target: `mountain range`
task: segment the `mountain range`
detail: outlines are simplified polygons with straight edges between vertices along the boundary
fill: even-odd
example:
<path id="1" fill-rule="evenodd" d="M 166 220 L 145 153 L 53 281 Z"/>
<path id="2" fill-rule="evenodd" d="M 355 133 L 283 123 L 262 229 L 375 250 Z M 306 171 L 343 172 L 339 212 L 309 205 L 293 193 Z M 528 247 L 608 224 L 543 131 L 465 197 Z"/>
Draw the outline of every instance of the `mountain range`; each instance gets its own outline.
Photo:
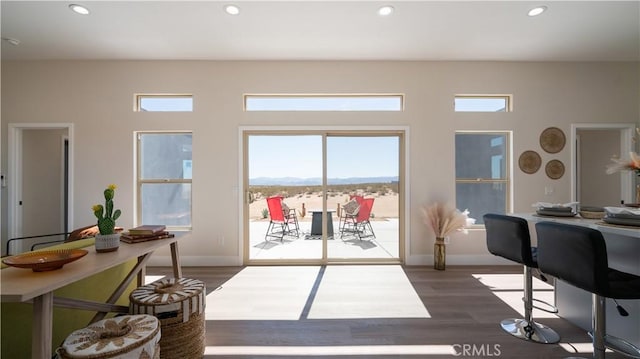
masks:
<path id="1" fill-rule="evenodd" d="M 311 186 L 317 186 L 322 184 L 322 178 L 318 177 L 310 178 L 286 177 L 275 178 L 271 177 L 259 177 L 255 178 L 250 178 L 248 183 L 252 186 L 268 186 L 272 185 L 293 186 L 302 186 L 306 185 Z M 328 178 L 328 184 L 331 185 L 351 184 L 372 183 L 389 183 L 398 181 L 398 176 L 381 176 L 379 177 L 360 177 L 338 178 Z"/>

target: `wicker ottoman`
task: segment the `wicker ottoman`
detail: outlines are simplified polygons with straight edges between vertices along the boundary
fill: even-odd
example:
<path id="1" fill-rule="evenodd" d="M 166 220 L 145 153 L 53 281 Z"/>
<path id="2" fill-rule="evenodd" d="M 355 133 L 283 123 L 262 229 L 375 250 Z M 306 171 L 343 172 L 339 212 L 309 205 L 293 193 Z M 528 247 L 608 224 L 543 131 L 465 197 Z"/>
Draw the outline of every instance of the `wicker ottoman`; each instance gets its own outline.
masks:
<path id="1" fill-rule="evenodd" d="M 130 313 L 135 314 L 147 314 L 152 315 L 159 319 L 162 335 L 160 342 L 161 353 L 159 358 L 166 359 L 179 359 L 202 358 L 205 346 L 205 283 L 199 280 L 184 278 L 177 279 L 171 278 L 166 278 L 138 288 L 130 294 Z"/>
<path id="2" fill-rule="evenodd" d="M 159 343 L 161 335 L 159 319 L 149 315 L 126 315 L 96 322 L 83 329 L 78 330 L 69 335 L 57 350 L 58 357 L 64 359 L 98 359 L 109 358 L 132 359 L 160 359 L 160 350 Z"/>

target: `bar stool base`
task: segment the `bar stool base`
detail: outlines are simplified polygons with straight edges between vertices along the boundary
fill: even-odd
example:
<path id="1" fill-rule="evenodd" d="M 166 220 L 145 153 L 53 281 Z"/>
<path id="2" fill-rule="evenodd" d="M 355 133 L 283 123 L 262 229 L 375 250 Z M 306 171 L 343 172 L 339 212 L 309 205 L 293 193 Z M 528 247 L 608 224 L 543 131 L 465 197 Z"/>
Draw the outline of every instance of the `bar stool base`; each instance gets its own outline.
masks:
<path id="1" fill-rule="evenodd" d="M 504 331 L 518 338 L 529 341 L 545 344 L 552 344 L 560 342 L 560 336 L 552 329 L 542 324 L 531 321 L 531 325 L 526 320 L 518 318 L 510 318 L 501 321 L 501 326 Z"/>
<path id="2" fill-rule="evenodd" d="M 605 349 L 610 349 L 615 352 L 617 352 L 631 358 L 636 359 L 640 359 L 640 348 L 630 343 L 624 339 L 611 335 L 604 335 Z M 593 332 L 589 330 L 588 334 L 593 340 Z"/>

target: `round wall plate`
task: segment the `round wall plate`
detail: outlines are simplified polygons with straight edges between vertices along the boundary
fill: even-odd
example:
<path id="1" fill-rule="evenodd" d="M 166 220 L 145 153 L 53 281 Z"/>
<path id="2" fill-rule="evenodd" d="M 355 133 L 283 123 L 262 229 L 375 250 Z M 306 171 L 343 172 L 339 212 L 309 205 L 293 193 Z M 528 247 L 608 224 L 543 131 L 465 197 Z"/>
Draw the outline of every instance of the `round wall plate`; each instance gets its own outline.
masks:
<path id="1" fill-rule="evenodd" d="M 520 155 L 518 163 L 520 168 L 523 172 L 528 174 L 532 174 L 538 171 L 541 166 L 541 158 L 539 154 L 535 151 L 527 150 Z"/>
<path id="2" fill-rule="evenodd" d="M 564 173 L 565 169 L 564 165 L 561 161 L 557 160 L 552 160 L 547 163 L 545 167 L 545 171 L 548 177 L 552 179 L 558 179 L 562 177 Z"/>
<path id="3" fill-rule="evenodd" d="M 543 150 L 549 153 L 557 153 L 561 151 L 565 146 L 566 140 L 565 136 L 562 130 L 556 127 L 549 127 L 542 132 L 540 136 L 540 144 Z"/>

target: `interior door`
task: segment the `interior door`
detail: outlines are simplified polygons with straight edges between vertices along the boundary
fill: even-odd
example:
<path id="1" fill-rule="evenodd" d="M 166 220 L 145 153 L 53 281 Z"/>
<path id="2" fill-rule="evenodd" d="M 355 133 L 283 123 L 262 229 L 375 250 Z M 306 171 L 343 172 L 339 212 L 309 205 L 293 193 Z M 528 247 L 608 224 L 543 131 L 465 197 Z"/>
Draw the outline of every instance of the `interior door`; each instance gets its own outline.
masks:
<path id="1" fill-rule="evenodd" d="M 595 206 L 599 207 L 610 206 L 618 206 L 625 198 L 621 184 L 621 174 L 608 175 L 604 169 L 610 164 L 612 155 L 626 156 L 626 152 L 622 150 L 621 129 L 593 128 L 585 128 L 576 130 L 576 200 L 583 206 Z"/>
<path id="2" fill-rule="evenodd" d="M 68 190 L 68 149 L 67 130 L 59 129 L 29 129 L 22 132 L 21 195 L 18 205 L 22 207 L 21 225 L 22 231 L 21 236 L 35 236 L 67 232 Z M 60 236 L 24 240 L 21 250 L 28 250 L 34 243 L 46 241 L 62 240 L 66 237 Z"/>

